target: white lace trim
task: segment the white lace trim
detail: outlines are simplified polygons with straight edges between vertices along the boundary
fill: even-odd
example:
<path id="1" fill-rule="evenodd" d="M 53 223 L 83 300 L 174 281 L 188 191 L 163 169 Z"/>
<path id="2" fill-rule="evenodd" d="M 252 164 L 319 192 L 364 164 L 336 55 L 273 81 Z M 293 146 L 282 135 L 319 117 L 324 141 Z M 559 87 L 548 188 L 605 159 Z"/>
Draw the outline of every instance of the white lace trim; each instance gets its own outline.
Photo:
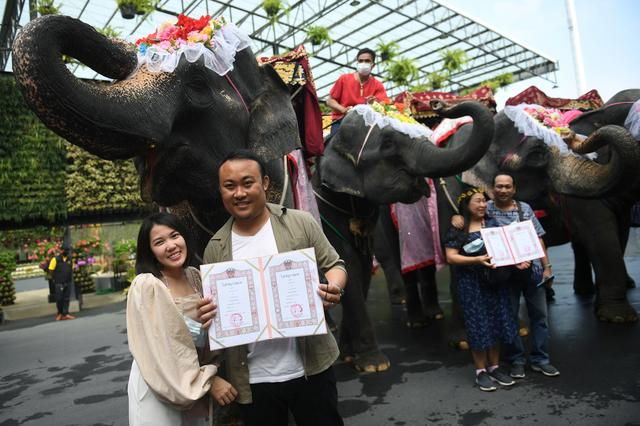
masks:
<path id="1" fill-rule="evenodd" d="M 228 23 L 214 33 L 211 41 L 215 47 L 212 51 L 202 43 L 193 43 L 184 45 L 174 52 L 169 52 L 154 45 L 149 46 L 143 54 L 138 51 L 138 69 L 145 64 L 149 71 L 154 73 L 165 72 L 173 72 L 177 66 L 182 55 L 190 62 L 196 62 L 200 57 L 204 57 L 204 66 L 222 76 L 233 70 L 236 52 L 246 48 L 250 46 L 250 39 L 247 34 L 232 23 Z"/>
<path id="2" fill-rule="evenodd" d="M 640 141 L 640 99 L 634 103 L 630 109 L 627 117 L 624 123 L 625 128 L 629 131 L 636 140 Z"/>
<path id="3" fill-rule="evenodd" d="M 370 106 L 366 104 L 353 106 L 353 110 L 362 116 L 366 126 L 371 126 L 376 125 L 381 129 L 386 126 L 390 126 L 394 129 L 413 138 L 427 138 L 431 141 L 433 132 L 427 127 L 421 124 L 404 123 L 397 119 L 382 114 L 376 111 Z"/>
<path id="4" fill-rule="evenodd" d="M 547 146 L 557 148 L 561 155 L 568 155 L 581 156 L 571 150 L 558 133 L 542 124 L 523 109 L 527 108 L 540 106 L 533 104 L 520 104 L 515 106 L 506 106 L 503 110 L 505 114 L 514 124 L 519 131 L 526 136 L 536 137 L 544 142 Z M 597 153 L 590 153 L 582 156 L 587 158 L 593 160 L 597 157 Z M 581 134 L 580 137 L 585 138 Z"/>

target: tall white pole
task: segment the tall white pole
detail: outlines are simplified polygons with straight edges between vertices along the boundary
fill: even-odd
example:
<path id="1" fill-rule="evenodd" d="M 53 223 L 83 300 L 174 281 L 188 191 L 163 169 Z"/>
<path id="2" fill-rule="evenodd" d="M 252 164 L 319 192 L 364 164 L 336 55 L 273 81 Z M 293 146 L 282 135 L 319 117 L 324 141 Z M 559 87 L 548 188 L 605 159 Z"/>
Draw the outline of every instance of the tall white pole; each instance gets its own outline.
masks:
<path id="1" fill-rule="evenodd" d="M 583 59 L 579 33 L 578 24 L 574 0 L 566 0 L 566 3 L 568 15 L 568 27 L 571 37 L 576 80 L 577 96 L 583 95 L 586 91 L 586 83 Z"/>

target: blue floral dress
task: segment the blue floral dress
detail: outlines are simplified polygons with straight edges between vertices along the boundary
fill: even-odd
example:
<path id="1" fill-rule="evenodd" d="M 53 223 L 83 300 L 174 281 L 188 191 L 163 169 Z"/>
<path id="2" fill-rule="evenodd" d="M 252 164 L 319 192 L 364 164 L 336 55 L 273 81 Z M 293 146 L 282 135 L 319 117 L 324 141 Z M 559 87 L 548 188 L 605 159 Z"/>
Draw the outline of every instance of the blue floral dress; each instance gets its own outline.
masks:
<path id="1" fill-rule="evenodd" d="M 514 343 L 518 337 L 517 330 L 517 325 L 514 319 L 510 305 L 510 293 L 506 284 L 498 285 L 491 284 L 487 280 L 486 267 L 479 265 L 452 265 L 457 281 L 458 298 L 464 315 L 465 326 L 470 347 L 474 350 L 486 350 L 500 343 Z M 462 247 L 468 243 L 482 237 L 480 232 L 471 232 L 465 237 L 464 231 L 452 228 L 445 239 L 445 247 L 458 249 L 460 254 L 464 256 L 475 256 L 486 254 L 486 250 L 471 254 L 467 254 Z M 488 220 L 487 225 L 492 224 Z"/>

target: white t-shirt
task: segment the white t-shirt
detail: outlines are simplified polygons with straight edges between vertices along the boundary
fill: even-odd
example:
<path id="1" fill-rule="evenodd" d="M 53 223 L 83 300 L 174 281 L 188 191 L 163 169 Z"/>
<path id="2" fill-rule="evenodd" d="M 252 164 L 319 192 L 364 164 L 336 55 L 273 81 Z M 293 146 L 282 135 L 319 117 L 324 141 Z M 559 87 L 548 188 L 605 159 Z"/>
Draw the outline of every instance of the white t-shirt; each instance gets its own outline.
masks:
<path id="1" fill-rule="evenodd" d="M 248 354 L 249 380 L 251 384 L 270 382 L 268 383 L 282 382 L 304 376 L 304 367 L 295 338 L 280 338 L 271 340 L 248 344 Z M 262 228 L 253 236 L 241 236 L 232 231 L 232 255 L 234 260 L 277 254 L 278 250 L 270 220 L 268 220 Z"/>

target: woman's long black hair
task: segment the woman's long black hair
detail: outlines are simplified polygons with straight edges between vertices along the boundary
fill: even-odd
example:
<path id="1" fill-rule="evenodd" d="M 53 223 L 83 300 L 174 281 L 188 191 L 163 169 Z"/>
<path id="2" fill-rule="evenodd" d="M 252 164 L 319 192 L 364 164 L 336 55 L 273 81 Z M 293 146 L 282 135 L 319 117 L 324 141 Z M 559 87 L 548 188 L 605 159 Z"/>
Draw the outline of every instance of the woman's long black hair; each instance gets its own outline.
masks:
<path id="1" fill-rule="evenodd" d="M 179 219 L 175 215 L 164 212 L 149 215 L 143 222 L 140 228 L 137 241 L 136 256 L 136 274 L 151 273 L 160 279 L 162 276 L 160 266 L 158 261 L 151 250 L 150 232 L 154 225 L 164 225 L 179 232 L 185 240 L 187 251 L 187 256 L 183 267 L 190 265 L 193 255 L 192 245 L 186 229 Z"/>
<path id="2" fill-rule="evenodd" d="M 471 214 L 469 210 L 469 204 L 474 194 L 470 196 L 461 199 L 458 205 L 458 209 L 459 213 L 463 216 L 464 222 L 464 226 L 461 233 L 458 237 L 457 243 L 461 245 L 465 244 L 468 237 L 469 230 L 469 226 L 471 221 Z M 476 192 L 481 193 L 484 197 L 486 202 L 490 200 L 490 199 L 487 193 L 483 191 L 484 192 Z M 485 219 L 490 218 L 485 212 Z"/>

